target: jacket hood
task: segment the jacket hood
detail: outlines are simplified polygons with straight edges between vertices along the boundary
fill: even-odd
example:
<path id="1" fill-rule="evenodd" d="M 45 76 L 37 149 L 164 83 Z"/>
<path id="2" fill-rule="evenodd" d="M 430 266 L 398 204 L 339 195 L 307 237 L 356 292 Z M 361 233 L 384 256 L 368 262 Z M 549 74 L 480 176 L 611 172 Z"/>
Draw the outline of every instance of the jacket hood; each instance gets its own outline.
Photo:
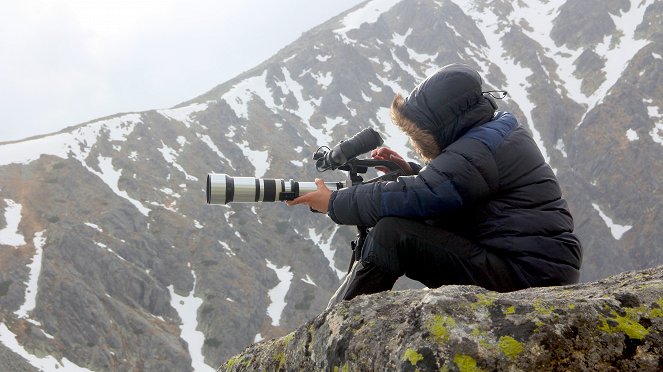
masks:
<path id="1" fill-rule="evenodd" d="M 463 64 L 451 64 L 443 67 L 427 78 L 421 83 L 405 98 L 398 93 L 391 104 L 391 115 L 393 123 L 409 136 L 417 153 L 427 162 L 435 158 L 450 144 L 458 139 L 470 129 L 489 121 L 493 118 L 497 105 L 491 97 L 482 95 L 482 81 L 478 72 Z"/>

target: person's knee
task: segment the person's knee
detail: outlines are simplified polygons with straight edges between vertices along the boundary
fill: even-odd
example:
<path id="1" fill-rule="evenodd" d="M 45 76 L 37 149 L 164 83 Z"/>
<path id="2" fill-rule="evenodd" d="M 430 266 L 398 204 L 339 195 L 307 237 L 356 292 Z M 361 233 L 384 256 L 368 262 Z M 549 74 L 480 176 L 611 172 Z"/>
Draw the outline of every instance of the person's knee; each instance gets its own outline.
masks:
<path id="1" fill-rule="evenodd" d="M 371 230 L 365 242 L 362 253 L 362 262 L 369 263 L 376 265 L 382 269 L 399 276 L 404 273 L 398 254 L 398 248 L 403 240 L 403 233 L 402 228 L 404 219 L 392 217 L 388 217 L 380 220 Z"/>
<path id="2" fill-rule="evenodd" d="M 379 220 L 377 224 L 372 228 L 371 233 L 376 240 L 382 245 L 385 246 L 394 244 L 403 238 L 403 227 L 410 221 L 406 219 L 395 217 L 386 217 Z"/>

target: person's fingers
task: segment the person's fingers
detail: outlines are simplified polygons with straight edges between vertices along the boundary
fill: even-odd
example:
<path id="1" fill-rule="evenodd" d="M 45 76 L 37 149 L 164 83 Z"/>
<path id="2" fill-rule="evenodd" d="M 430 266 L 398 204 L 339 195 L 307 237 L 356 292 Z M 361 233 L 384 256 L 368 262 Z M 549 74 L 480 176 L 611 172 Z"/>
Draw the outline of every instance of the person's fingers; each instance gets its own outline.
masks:
<path id="1" fill-rule="evenodd" d="M 390 159 L 408 174 L 412 174 L 412 169 L 409 163 L 401 157 L 396 155 L 392 155 Z"/>
<path id="2" fill-rule="evenodd" d="M 290 205 L 306 204 L 310 201 L 311 195 L 310 193 L 298 197 L 292 200 L 287 200 L 286 203 L 287 205 L 292 206 Z"/>
<path id="3" fill-rule="evenodd" d="M 286 201 L 286 204 L 290 206 L 294 205 L 305 204 L 309 204 L 315 200 L 316 194 L 322 191 L 327 192 L 332 192 L 325 184 L 323 179 L 317 179 L 316 177 L 315 182 L 317 190 L 298 197 L 292 200 Z"/>
<path id="4" fill-rule="evenodd" d="M 324 181 L 324 180 L 317 178 L 315 180 L 316 187 L 317 185 L 318 190 L 326 190 L 330 191 L 328 187 L 326 185 Z"/>
<path id="5" fill-rule="evenodd" d="M 386 147 L 382 147 L 378 149 L 377 150 L 377 155 L 383 158 L 388 158 L 393 152 L 394 151 Z"/>

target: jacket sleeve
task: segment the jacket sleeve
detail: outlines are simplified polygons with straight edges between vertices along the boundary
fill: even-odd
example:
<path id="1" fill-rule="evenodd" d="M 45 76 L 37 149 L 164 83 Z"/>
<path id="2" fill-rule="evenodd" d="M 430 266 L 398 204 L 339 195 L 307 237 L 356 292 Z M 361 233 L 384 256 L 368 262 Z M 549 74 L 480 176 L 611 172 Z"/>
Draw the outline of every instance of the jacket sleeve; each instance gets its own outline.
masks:
<path id="1" fill-rule="evenodd" d="M 395 181 L 364 184 L 333 192 L 330 201 L 328 214 L 336 223 L 352 225 L 373 226 L 382 218 L 390 216 L 421 219 L 432 219 L 450 214 L 465 206 L 474 204 L 486 196 L 497 186 L 497 173 L 493 156 L 479 141 L 469 139 L 459 141 L 448 148 L 415 176 L 400 177 Z"/>

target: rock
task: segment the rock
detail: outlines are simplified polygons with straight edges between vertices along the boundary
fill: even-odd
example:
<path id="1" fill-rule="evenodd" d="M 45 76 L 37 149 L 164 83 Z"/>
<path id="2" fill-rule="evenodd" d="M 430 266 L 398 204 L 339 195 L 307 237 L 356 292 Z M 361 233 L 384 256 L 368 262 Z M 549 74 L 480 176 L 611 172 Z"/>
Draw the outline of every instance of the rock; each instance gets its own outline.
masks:
<path id="1" fill-rule="evenodd" d="M 226 371 L 257 370 L 364 371 L 368 370 L 435 371 L 468 371 L 519 370 L 660 371 L 663 367 L 663 266 L 646 270 L 627 272 L 600 281 L 561 287 L 535 288 L 509 293 L 497 293 L 473 286 L 448 286 L 432 290 L 390 291 L 368 296 L 360 296 L 351 301 L 341 303 L 318 316 L 287 336 L 254 344 L 219 368 Z"/>

